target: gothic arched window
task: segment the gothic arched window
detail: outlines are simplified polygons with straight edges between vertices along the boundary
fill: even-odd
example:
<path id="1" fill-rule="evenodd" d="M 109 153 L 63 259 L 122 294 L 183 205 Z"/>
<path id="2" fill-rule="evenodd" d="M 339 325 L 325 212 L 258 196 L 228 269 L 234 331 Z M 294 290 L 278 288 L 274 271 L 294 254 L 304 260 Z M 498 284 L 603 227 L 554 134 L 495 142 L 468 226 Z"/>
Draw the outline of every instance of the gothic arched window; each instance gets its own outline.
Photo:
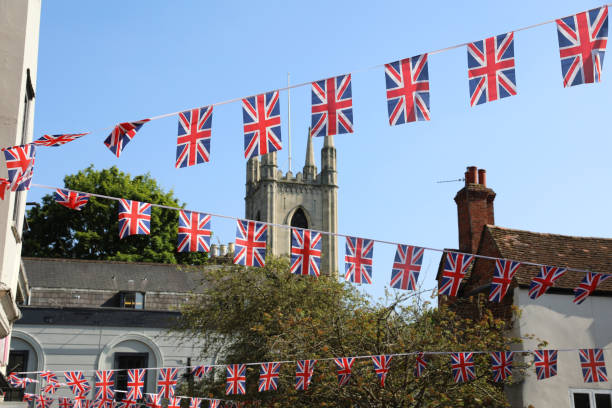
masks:
<path id="1" fill-rule="evenodd" d="M 294 213 L 291 219 L 290 226 L 295 227 L 307 229 L 309 228 L 308 223 L 308 221 L 304 212 L 302 208 L 298 208 Z"/>

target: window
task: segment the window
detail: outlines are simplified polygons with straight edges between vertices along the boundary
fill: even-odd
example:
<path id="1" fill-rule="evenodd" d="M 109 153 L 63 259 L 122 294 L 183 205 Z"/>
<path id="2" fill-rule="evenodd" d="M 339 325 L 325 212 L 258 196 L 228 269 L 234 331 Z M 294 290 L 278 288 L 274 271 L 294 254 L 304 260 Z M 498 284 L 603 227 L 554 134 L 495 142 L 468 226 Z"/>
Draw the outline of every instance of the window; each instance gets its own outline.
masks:
<path id="1" fill-rule="evenodd" d="M 612 390 L 579 389 L 580 390 L 570 390 L 571 406 L 573 408 L 612 408 Z"/>
<path id="2" fill-rule="evenodd" d="M 113 369 L 122 370 L 115 373 L 115 390 L 127 390 L 127 383 L 128 379 L 127 370 L 130 369 L 147 368 L 148 364 L 148 353 L 114 353 L 114 365 Z M 123 399 L 126 393 L 116 392 L 115 397 L 118 401 Z M 144 385 L 144 392 L 147 392 L 147 379 L 148 371 L 145 371 Z"/>
<path id="3" fill-rule="evenodd" d="M 27 371 L 28 355 L 28 350 L 14 350 L 10 352 L 8 365 L 6 369 L 6 373 L 16 372 L 20 372 Z M 5 399 L 7 401 L 22 401 L 24 390 L 22 389 L 10 389 L 6 392 Z"/>
<path id="4" fill-rule="evenodd" d="M 308 229 L 308 222 L 305 214 L 302 208 L 298 208 L 294 213 L 291 219 L 291 221 L 290 225 L 293 227 Z"/>
<path id="5" fill-rule="evenodd" d="M 124 308 L 139 309 L 144 309 L 144 293 L 140 292 L 120 292 L 120 307 Z"/>

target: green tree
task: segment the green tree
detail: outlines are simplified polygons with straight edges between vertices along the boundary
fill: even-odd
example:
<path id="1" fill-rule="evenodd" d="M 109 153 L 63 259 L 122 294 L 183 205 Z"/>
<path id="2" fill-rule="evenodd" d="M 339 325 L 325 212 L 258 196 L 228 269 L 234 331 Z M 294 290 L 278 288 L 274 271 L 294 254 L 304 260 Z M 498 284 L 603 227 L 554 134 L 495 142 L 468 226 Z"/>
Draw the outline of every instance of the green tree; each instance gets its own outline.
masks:
<path id="1" fill-rule="evenodd" d="M 151 262 L 197 264 L 203 263 L 207 257 L 204 253 L 176 253 L 178 217 L 178 211 L 153 207 L 151 213 L 151 235 L 136 235 L 120 239 L 118 233 L 118 202 L 114 200 L 90 197 L 89 202 L 80 212 L 56 204 L 53 194 L 43 196 L 42 205 L 30 208 L 26 215 L 27 225 L 24 233 L 23 256 L 44 257 Z M 175 207 L 183 207 L 171 192 L 164 192 L 149 174 L 132 177 L 113 166 L 109 169 L 97 170 L 91 166 L 75 174 L 65 176 L 64 181 L 65 188 L 80 191 Z"/>
<path id="2" fill-rule="evenodd" d="M 380 386 L 370 358 L 356 359 L 349 385 L 338 387 L 335 364 L 330 358 L 406 353 L 423 350 L 434 351 L 505 350 L 512 343 L 520 340 L 504 337 L 505 322 L 494 318 L 486 308 L 477 309 L 473 319 L 463 319 L 444 306 L 436 308 L 420 301 L 417 295 L 407 294 L 391 297 L 384 304 L 372 302 L 353 286 L 325 276 L 316 279 L 289 274 L 287 259 L 269 259 L 265 268 L 229 267 L 207 272 L 203 279 L 205 292 L 183 307 L 182 316 L 176 330 L 186 341 L 200 344 L 203 348 L 203 357 L 219 355 L 221 364 L 318 359 L 309 391 L 295 391 L 295 363 L 282 364 L 278 392 L 257 392 L 259 366 L 254 365 L 247 368 L 247 395 L 238 399 L 251 401 L 258 400 L 265 406 L 285 407 L 289 406 L 302 407 L 324 406 L 345 407 L 507 407 L 502 387 L 491 382 L 490 357 L 486 354 L 476 354 L 477 380 L 463 384 L 455 384 L 451 375 L 450 357 L 444 354 L 428 356 L 429 365 L 422 378 L 414 378 L 415 356 L 394 356 L 384 389 Z M 224 398 L 225 373 L 217 371 L 217 376 L 200 381 L 191 391 L 207 397 Z"/>

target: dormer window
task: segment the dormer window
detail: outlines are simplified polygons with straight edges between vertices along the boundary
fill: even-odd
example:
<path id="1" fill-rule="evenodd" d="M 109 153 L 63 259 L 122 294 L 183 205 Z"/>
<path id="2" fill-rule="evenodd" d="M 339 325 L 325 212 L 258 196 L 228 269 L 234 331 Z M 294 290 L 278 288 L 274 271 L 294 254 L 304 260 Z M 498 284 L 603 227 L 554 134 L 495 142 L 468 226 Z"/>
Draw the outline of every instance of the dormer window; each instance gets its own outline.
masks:
<path id="1" fill-rule="evenodd" d="M 144 298 L 145 294 L 141 292 L 120 292 L 120 307 L 124 308 L 139 309 L 144 309 Z"/>

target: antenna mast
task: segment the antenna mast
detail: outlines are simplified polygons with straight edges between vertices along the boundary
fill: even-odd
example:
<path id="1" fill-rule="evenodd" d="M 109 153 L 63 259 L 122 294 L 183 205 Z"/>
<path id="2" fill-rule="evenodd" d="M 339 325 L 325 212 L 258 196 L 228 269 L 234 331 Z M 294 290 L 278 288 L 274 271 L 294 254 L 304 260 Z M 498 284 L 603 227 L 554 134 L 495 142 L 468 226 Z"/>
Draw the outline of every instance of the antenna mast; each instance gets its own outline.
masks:
<path id="1" fill-rule="evenodd" d="M 290 93 L 290 89 L 287 89 L 288 99 L 288 170 L 290 173 L 292 168 L 291 145 L 291 114 Z M 291 74 L 287 73 L 287 85 L 289 88 L 290 84 L 290 75 Z"/>

